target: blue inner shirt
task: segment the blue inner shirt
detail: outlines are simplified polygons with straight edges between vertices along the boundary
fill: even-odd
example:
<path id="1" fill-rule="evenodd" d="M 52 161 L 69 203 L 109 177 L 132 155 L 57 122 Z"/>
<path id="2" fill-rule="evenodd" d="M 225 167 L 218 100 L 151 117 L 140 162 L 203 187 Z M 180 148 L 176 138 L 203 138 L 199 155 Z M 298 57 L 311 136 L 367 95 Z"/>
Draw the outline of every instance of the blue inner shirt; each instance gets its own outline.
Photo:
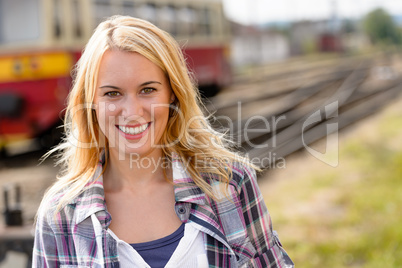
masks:
<path id="1" fill-rule="evenodd" d="M 173 233 L 165 237 L 155 240 L 147 242 L 130 244 L 152 268 L 159 268 L 159 267 L 163 268 L 167 263 L 173 254 L 179 243 L 181 239 L 184 235 L 184 229 L 185 225 L 183 222 L 182 225 Z"/>

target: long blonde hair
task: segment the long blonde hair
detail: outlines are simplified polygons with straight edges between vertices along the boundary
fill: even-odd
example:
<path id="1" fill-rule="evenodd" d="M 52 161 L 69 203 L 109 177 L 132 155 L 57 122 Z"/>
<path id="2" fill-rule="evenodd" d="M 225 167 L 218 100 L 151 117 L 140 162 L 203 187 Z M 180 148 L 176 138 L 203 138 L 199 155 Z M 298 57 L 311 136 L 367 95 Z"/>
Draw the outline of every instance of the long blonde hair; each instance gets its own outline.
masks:
<path id="1" fill-rule="evenodd" d="M 168 121 L 166 129 L 161 139 L 160 144 L 175 144 L 171 146 L 163 146 L 163 154 L 169 158 L 176 154 L 187 162 L 187 171 L 191 176 L 194 182 L 211 198 L 215 197 L 209 183 L 204 179 L 206 174 L 227 184 L 230 182 L 232 174 L 231 163 L 241 160 L 248 163 L 247 159 L 241 157 L 229 149 L 223 134 L 214 130 L 210 125 L 202 110 L 202 103 L 193 79 L 186 66 L 185 59 L 177 42 L 168 34 L 147 21 L 126 16 L 113 16 L 101 23 L 97 28 L 87 44 L 82 55 L 75 68 L 75 77 L 72 89 L 69 95 L 65 118 L 65 140 L 50 152 L 60 152 L 60 158 L 58 163 L 64 167 L 57 180 L 45 195 L 44 200 L 55 195 L 64 189 L 63 196 L 58 202 L 56 211 L 61 209 L 84 189 L 85 185 L 90 182 L 95 172 L 103 148 L 107 149 L 108 143 L 99 128 L 92 107 L 100 62 L 106 50 L 116 50 L 139 53 L 161 68 L 169 80 L 171 88 L 176 98 L 175 103 L 178 112 L 173 112 Z"/>

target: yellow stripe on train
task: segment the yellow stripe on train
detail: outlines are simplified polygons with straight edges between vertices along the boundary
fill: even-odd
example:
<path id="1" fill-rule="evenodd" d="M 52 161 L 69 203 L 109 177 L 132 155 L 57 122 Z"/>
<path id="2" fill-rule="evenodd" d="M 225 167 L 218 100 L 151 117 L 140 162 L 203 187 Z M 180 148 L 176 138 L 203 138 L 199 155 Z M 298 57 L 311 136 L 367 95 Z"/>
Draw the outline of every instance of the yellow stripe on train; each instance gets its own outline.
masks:
<path id="1" fill-rule="evenodd" d="M 67 76 L 69 76 L 73 62 L 72 57 L 69 53 L 61 52 L 54 52 L 50 53 L 37 54 L 25 55 L 4 56 L 0 57 L 0 83 L 14 82 L 23 81 L 45 79 Z"/>

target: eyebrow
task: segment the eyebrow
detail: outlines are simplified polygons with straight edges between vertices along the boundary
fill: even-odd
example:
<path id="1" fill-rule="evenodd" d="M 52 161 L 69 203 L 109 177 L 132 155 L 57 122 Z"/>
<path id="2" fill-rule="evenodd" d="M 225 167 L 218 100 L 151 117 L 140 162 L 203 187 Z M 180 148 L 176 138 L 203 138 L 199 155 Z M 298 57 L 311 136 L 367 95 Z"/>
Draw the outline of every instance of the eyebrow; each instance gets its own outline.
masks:
<path id="1" fill-rule="evenodd" d="M 141 84 L 140 83 L 140 87 L 156 83 L 162 85 L 160 82 L 156 81 L 148 81 L 146 82 L 145 82 Z M 103 86 L 98 87 L 101 88 L 108 88 L 119 89 L 117 90 L 122 89 L 116 86 L 110 85 L 105 85 Z"/>
<path id="2" fill-rule="evenodd" d="M 139 86 L 144 86 L 155 83 L 162 85 L 160 82 L 156 81 L 148 81 L 143 83 Z"/>

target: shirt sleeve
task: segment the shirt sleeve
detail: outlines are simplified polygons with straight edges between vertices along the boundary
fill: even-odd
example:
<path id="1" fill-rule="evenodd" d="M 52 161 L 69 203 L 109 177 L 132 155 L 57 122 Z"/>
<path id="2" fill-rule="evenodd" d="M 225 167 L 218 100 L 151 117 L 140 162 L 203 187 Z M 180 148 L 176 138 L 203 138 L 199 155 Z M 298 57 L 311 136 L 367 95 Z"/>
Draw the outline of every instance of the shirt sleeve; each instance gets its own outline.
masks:
<path id="1" fill-rule="evenodd" d="M 38 215 L 36 223 L 35 234 L 33 251 L 32 268 L 45 267 L 59 267 L 59 262 L 58 257 L 57 246 L 55 237 L 54 232 L 51 227 L 49 223 L 49 217 L 52 215 L 48 215 L 43 211 L 38 213 Z"/>
<path id="2" fill-rule="evenodd" d="M 279 268 L 289 268 L 294 267 L 294 264 L 283 248 L 275 231 L 272 230 L 272 222 L 256 180 L 256 174 L 254 170 L 248 167 L 244 167 L 244 176 L 240 191 L 240 197 L 242 209 L 247 231 L 250 241 L 255 248 L 256 252 L 251 260 L 251 266 L 260 268 L 264 267 Z M 250 263 L 245 265 L 249 267 Z"/>

